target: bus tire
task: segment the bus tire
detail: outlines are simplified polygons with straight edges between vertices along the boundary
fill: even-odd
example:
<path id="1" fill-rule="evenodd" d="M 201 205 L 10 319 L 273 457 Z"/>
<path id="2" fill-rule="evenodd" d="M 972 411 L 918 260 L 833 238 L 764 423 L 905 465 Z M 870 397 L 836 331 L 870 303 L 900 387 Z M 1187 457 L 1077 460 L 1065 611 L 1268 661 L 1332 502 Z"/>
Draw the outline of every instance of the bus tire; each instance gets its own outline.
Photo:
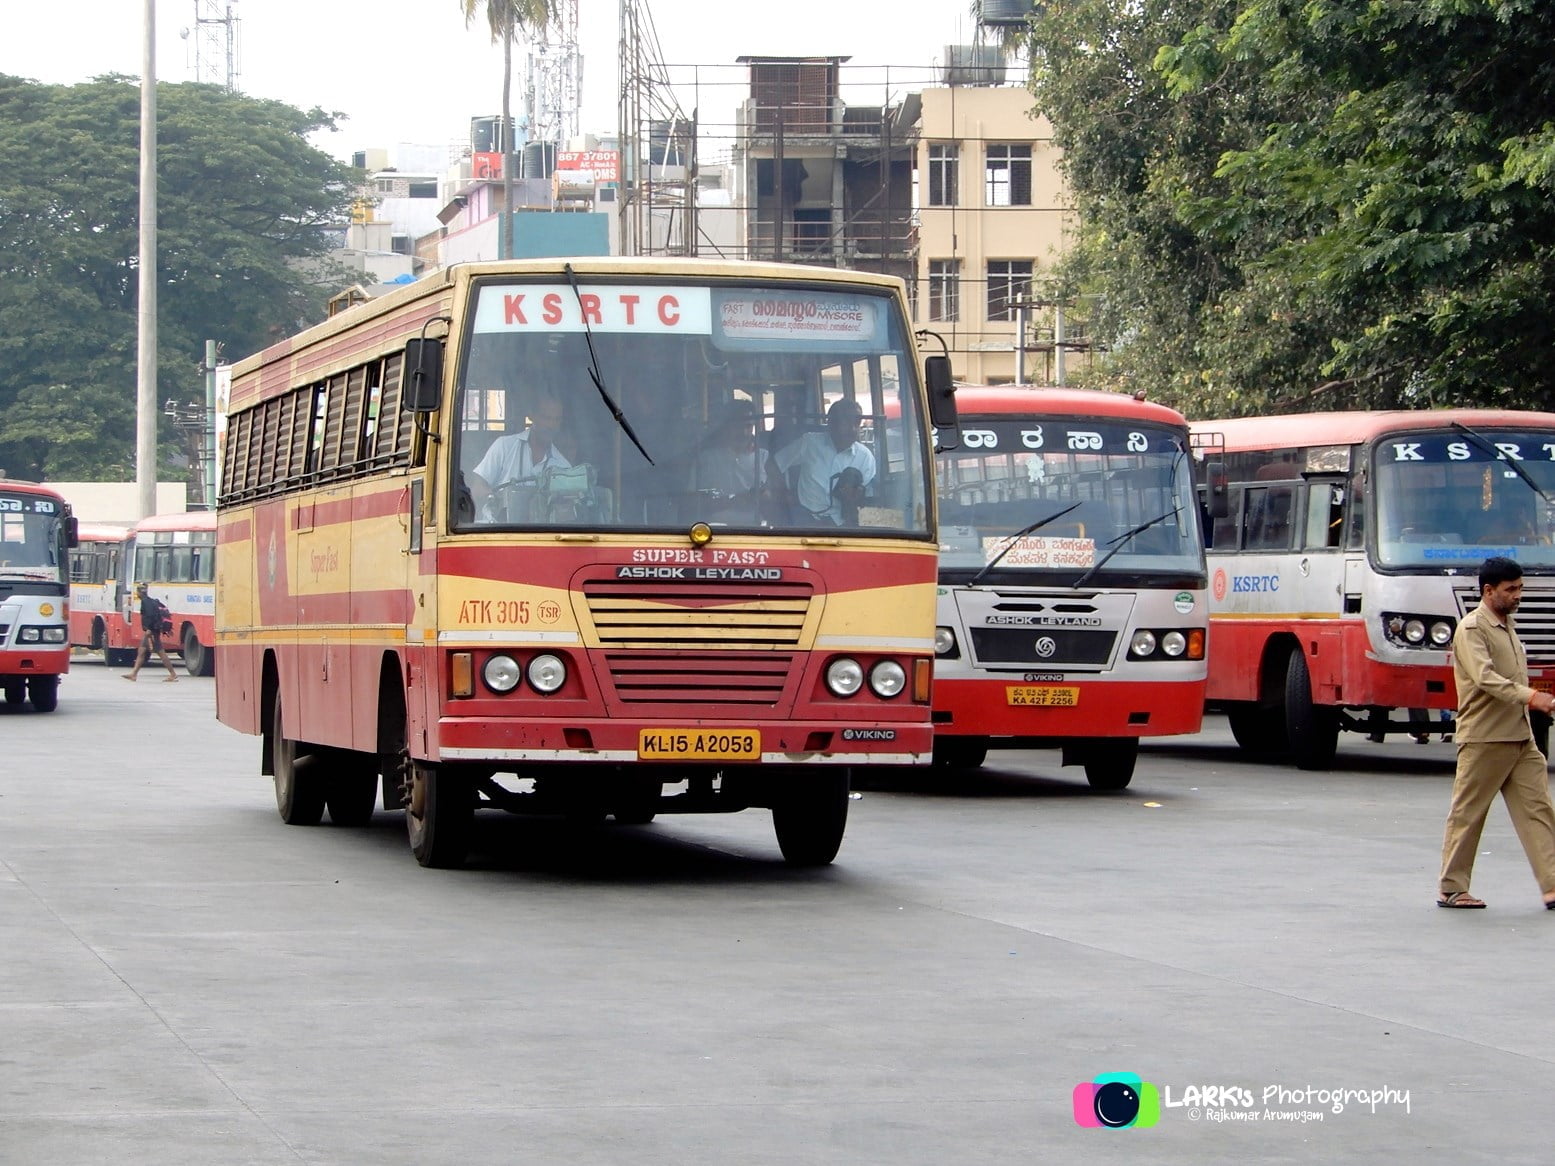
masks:
<path id="1" fill-rule="evenodd" d="M 936 736 L 933 743 L 932 764 L 939 768 L 966 770 L 978 769 L 986 762 L 989 745 L 988 739 L 983 737 L 944 737 Z"/>
<path id="2" fill-rule="evenodd" d="M 622 783 L 613 798 L 611 814 L 615 822 L 622 825 L 647 825 L 654 821 L 663 790 L 663 783 L 655 779 L 645 779 Z"/>
<path id="3" fill-rule="evenodd" d="M 1104 739 L 1092 742 L 1086 749 L 1083 763 L 1088 783 L 1094 791 L 1118 791 L 1127 788 L 1132 779 L 1138 756 L 1139 739 L 1132 737 Z"/>
<path id="4" fill-rule="evenodd" d="M 3 692 L 6 705 L 20 705 L 26 700 L 26 682 L 24 678 L 7 678 L 3 683 Z"/>
<path id="5" fill-rule="evenodd" d="M 276 803 L 280 817 L 287 825 L 310 826 L 320 824 L 325 807 L 325 790 L 316 765 L 317 759 L 305 751 L 300 743 L 286 737 L 282 705 L 277 697 L 274 713 L 273 742 L 273 766 Z"/>
<path id="6" fill-rule="evenodd" d="M 1263 755 L 1283 751 L 1281 737 L 1283 729 L 1278 713 L 1255 702 L 1232 702 L 1225 706 L 1228 724 L 1234 740 L 1243 751 L 1252 755 Z"/>
<path id="7" fill-rule="evenodd" d="M 58 704 L 58 692 L 60 680 L 59 675 L 37 675 L 29 678 L 27 682 L 28 694 L 35 711 L 45 713 L 54 711 Z"/>
<path id="8" fill-rule="evenodd" d="M 423 867 L 446 869 L 462 866 L 468 853 L 476 801 L 474 787 L 464 775 L 431 764 L 411 760 L 410 796 L 405 807 L 407 833 L 413 855 Z"/>
<path id="9" fill-rule="evenodd" d="M 376 754 L 365 754 L 343 749 L 333 749 L 326 755 L 332 771 L 326 789 L 326 804 L 332 825 L 343 827 L 362 827 L 371 821 L 377 804 L 379 784 Z"/>
<path id="10" fill-rule="evenodd" d="M 775 796 L 772 807 L 774 827 L 780 849 L 788 866 L 811 867 L 829 865 L 838 853 L 845 830 L 850 798 L 848 772 L 845 768 L 837 772 L 798 773 L 787 779 Z"/>
<path id="11" fill-rule="evenodd" d="M 1290 655 L 1287 667 L 1285 691 L 1285 718 L 1289 750 L 1298 768 L 1305 770 L 1329 770 L 1334 763 L 1340 726 L 1338 707 L 1317 705 L 1313 700 L 1310 675 L 1304 654 L 1298 646 Z"/>
<path id="12" fill-rule="evenodd" d="M 183 633 L 181 650 L 186 670 L 190 676 L 211 676 L 214 671 L 214 652 L 200 643 L 197 633 L 192 625 L 186 625 Z"/>

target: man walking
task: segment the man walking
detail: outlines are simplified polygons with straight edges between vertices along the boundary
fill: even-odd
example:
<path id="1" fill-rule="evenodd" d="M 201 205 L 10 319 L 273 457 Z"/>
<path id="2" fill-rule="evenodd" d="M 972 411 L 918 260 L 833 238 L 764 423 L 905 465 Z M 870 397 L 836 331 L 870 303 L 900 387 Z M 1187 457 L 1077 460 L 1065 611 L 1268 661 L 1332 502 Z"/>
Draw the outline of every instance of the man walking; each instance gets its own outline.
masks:
<path id="1" fill-rule="evenodd" d="M 169 674 L 164 682 L 176 682 L 178 677 L 162 645 L 161 636 L 168 615 L 167 608 L 157 599 L 150 595 L 147 582 L 137 583 L 136 594 L 139 600 L 142 636 L 131 671 L 123 675 L 128 681 L 135 681 L 142 666 L 149 662 L 151 651 L 155 651 Z"/>
<path id="2" fill-rule="evenodd" d="M 1548 713 L 1555 708 L 1555 696 L 1529 687 L 1526 656 L 1512 624 L 1522 597 L 1522 569 L 1516 561 L 1502 557 L 1486 558 L 1479 571 L 1481 603 L 1460 622 L 1452 640 L 1452 657 L 1458 698 L 1456 774 L 1445 833 L 1437 906 L 1451 908 L 1484 908 L 1486 904 L 1468 893 L 1474 860 L 1489 808 L 1498 791 L 1504 799 L 1520 841 L 1540 885 L 1546 909 L 1555 909 L 1555 813 L 1549 793 L 1546 759 L 1534 745 L 1528 710 Z"/>

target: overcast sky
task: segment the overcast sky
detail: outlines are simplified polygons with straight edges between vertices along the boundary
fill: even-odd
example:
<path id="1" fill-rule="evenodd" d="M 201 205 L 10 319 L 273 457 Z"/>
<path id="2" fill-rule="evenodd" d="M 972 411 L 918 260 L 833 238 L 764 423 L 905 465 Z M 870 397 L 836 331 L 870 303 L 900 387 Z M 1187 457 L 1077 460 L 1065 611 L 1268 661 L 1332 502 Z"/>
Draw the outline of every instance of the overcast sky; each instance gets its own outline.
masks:
<path id="1" fill-rule="evenodd" d="M 220 0 L 238 16 L 240 88 L 246 93 L 309 108 L 316 105 L 348 115 L 339 133 L 321 135 L 314 144 L 344 159 L 360 148 L 450 144 L 466 139 L 470 117 L 500 110 L 501 52 L 480 24 L 466 31 L 457 0 Z M 969 0 L 779 0 L 773 3 L 731 3 L 726 0 L 645 0 L 664 60 L 677 82 L 695 73 L 702 90 L 681 97 L 684 108 L 699 100 L 704 121 L 727 120 L 747 77 L 734 63 L 739 55 L 850 55 L 845 77 L 865 87 L 844 96 L 874 105 L 930 83 L 946 45 L 972 40 Z M 0 72 L 60 84 L 113 72 L 140 75 L 144 0 L 74 0 L 66 5 L 0 0 Z M 618 0 L 577 0 L 584 67 L 582 130 L 612 132 L 616 129 Z M 156 0 L 157 74 L 162 81 L 193 80 L 193 39 L 180 36 L 196 22 L 197 0 Z M 522 83 L 515 79 L 513 109 L 522 114 Z"/>

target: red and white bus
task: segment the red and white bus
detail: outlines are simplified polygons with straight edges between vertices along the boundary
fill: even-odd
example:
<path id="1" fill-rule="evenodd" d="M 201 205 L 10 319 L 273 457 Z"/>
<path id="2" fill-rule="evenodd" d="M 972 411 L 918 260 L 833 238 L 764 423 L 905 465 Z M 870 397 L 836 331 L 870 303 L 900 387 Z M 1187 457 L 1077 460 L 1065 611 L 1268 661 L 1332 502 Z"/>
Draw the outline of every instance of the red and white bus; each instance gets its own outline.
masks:
<path id="1" fill-rule="evenodd" d="M 167 605 L 174 628 L 168 646 L 181 654 L 190 675 L 209 676 L 214 672 L 215 544 L 216 515 L 213 510 L 151 516 L 128 528 L 94 524 L 85 528 L 85 537 L 72 558 L 72 597 L 71 642 L 76 646 L 103 652 L 110 665 L 130 665 L 140 642 L 141 630 L 135 584 L 146 581 L 151 594 Z"/>
<path id="2" fill-rule="evenodd" d="M 901 280 L 867 273 L 733 261 L 596 258 L 452 265 L 243 360 L 233 368 L 220 499 L 217 714 L 229 727 L 263 736 L 262 763 L 287 824 L 360 824 L 372 815 L 381 774 L 385 806 L 404 807 L 411 850 L 425 866 L 461 864 L 477 807 L 646 822 L 659 813 L 769 809 L 784 859 L 799 866 L 832 862 L 845 831 L 851 766 L 929 761 L 936 539 L 930 423 L 955 424 L 948 360 L 918 361 Z M 777 470 L 797 470 L 795 498 Z"/>
<path id="3" fill-rule="evenodd" d="M 57 706 L 60 680 L 69 670 L 69 550 L 76 538 L 76 522 L 64 497 L 46 486 L 0 478 L 0 688 L 8 705 L 19 705 L 29 699 L 36 712 L 52 712 Z"/>
<path id="4" fill-rule="evenodd" d="M 1322 769 L 1332 765 L 1340 732 L 1424 734 L 1444 728 L 1439 712 L 1457 707 L 1448 649 L 1457 621 L 1479 601 L 1478 568 L 1488 555 L 1510 556 L 1524 567 L 1525 585 L 1518 623 L 1535 687 L 1555 687 L 1555 548 L 1551 539 L 1555 484 L 1555 414 L 1493 410 L 1455 410 L 1328 413 L 1194 422 L 1194 431 L 1223 439 L 1228 503 L 1226 516 L 1215 521 L 1210 548 L 1212 660 L 1207 698 L 1225 708 L 1236 740 L 1247 751 L 1287 751 L 1301 768 Z"/>
<path id="5" fill-rule="evenodd" d="M 990 747 L 1062 747 L 1064 764 L 1082 764 L 1091 787 L 1116 791 L 1130 784 L 1141 738 L 1197 732 L 1201 726 L 1206 678 L 1207 579 L 1187 422 L 1173 410 L 1122 394 L 1071 389 L 957 386 L 960 446 L 937 456 L 941 533 L 934 697 L 935 762 L 956 768 L 981 765 Z"/>
<path id="6" fill-rule="evenodd" d="M 127 648 L 122 643 L 129 635 L 122 617 L 123 567 L 130 526 L 117 524 L 79 523 L 77 544 L 70 554 L 70 642 L 72 647 L 103 653 L 109 665 L 126 666 L 132 663 L 135 650 L 132 642 Z"/>

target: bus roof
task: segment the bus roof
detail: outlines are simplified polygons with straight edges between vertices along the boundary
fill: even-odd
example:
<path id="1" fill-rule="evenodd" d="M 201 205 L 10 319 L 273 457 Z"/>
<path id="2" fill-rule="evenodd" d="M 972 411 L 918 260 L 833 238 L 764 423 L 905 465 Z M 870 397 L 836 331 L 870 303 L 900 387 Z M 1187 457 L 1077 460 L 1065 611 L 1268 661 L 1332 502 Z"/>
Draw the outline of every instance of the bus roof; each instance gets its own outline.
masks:
<path id="1" fill-rule="evenodd" d="M 1167 406 L 1137 399 L 1126 393 L 1050 386 L 995 386 L 958 384 L 954 390 L 958 415 L 969 416 L 1010 414 L 1015 415 L 1054 414 L 1112 418 L 1154 422 L 1180 427 L 1187 424 L 1183 415 Z"/>
<path id="2" fill-rule="evenodd" d="M 122 524 L 100 523 L 78 523 L 78 541 L 82 543 L 91 542 L 120 542 L 128 536 L 131 527 Z"/>
<path id="3" fill-rule="evenodd" d="M 1486 409 L 1444 409 L 1440 410 L 1326 412 L 1194 421 L 1190 424 L 1195 433 L 1217 433 L 1224 437 L 1226 452 L 1360 444 L 1391 433 L 1444 428 L 1456 423 L 1473 428 L 1555 428 L 1555 413 Z"/>
<path id="4" fill-rule="evenodd" d="M 139 521 L 134 527 L 134 531 L 202 531 L 215 529 L 217 516 L 215 510 L 203 510 L 150 516 Z"/>
<path id="5" fill-rule="evenodd" d="M 0 491 L 12 492 L 56 499 L 62 501 L 66 501 L 61 493 L 48 485 L 0 476 Z"/>

